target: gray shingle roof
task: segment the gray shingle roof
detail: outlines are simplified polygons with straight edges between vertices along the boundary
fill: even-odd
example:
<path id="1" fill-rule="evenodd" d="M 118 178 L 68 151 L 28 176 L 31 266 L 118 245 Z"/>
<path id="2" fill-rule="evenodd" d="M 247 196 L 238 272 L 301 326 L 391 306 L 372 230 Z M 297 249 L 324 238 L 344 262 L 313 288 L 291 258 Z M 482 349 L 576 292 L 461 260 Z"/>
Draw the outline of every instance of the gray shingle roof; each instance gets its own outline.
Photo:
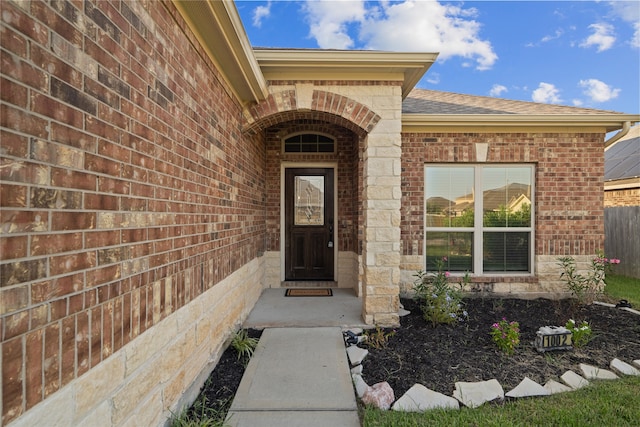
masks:
<path id="1" fill-rule="evenodd" d="M 583 115 L 620 114 L 612 111 L 547 104 L 471 95 L 460 94 L 422 89 L 413 89 L 403 102 L 402 112 L 406 114 L 495 114 L 546 115 Z"/>
<path id="2" fill-rule="evenodd" d="M 628 134 L 609 149 L 605 151 L 605 181 L 609 181 L 628 178 L 640 177 L 640 125 L 632 128 Z"/>

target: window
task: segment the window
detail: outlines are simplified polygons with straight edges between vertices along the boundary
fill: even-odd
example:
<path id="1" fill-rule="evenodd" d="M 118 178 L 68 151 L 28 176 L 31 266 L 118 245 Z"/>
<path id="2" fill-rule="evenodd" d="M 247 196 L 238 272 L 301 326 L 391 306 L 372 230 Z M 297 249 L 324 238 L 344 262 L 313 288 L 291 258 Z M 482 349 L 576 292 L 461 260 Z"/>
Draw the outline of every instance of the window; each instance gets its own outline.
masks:
<path id="1" fill-rule="evenodd" d="M 445 268 L 453 272 L 470 272 L 476 275 L 508 273 L 531 273 L 533 248 L 533 165 L 469 165 L 461 166 L 439 165 L 426 165 L 425 170 L 425 238 L 426 270 L 433 269 L 434 261 L 446 257 Z"/>
<path id="2" fill-rule="evenodd" d="M 318 134 L 299 134 L 288 137 L 284 141 L 284 153 L 333 153 L 335 150 L 335 143 L 333 139 L 327 136 Z"/>

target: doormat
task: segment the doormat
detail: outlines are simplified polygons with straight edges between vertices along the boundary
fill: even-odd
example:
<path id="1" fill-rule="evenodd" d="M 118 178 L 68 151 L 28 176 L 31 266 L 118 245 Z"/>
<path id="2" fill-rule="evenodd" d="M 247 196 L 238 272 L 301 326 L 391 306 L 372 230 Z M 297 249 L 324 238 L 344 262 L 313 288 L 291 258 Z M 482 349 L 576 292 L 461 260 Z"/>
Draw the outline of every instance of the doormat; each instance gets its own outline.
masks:
<path id="1" fill-rule="evenodd" d="M 304 289 L 296 288 L 286 289 L 285 296 L 290 297 L 323 297 L 332 296 L 332 289 L 324 288 L 312 289 L 308 288 Z"/>

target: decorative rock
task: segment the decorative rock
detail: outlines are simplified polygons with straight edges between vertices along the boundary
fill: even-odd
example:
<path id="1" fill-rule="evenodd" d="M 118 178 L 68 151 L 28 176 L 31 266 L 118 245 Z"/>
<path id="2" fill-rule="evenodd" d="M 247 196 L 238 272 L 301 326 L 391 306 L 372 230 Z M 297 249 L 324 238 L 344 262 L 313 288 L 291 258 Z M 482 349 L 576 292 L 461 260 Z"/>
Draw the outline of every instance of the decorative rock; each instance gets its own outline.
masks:
<path id="1" fill-rule="evenodd" d="M 615 304 L 612 304 L 598 301 L 594 301 L 593 304 L 595 305 L 599 305 L 611 308 L 615 308 Z"/>
<path id="2" fill-rule="evenodd" d="M 572 391 L 573 389 L 569 387 L 554 380 L 550 380 L 545 383 L 544 388 L 549 391 L 550 394 L 554 394 Z"/>
<path id="3" fill-rule="evenodd" d="M 409 315 L 411 312 L 403 308 L 400 308 L 398 313 L 399 315 L 399 317 L 403 317 Z"/>
<path id="4" fill-rule="evenodd" d="M 520 384 L 506 394 L 507 397 L 512 397 L 517 398 L 537 396 L 546 396 L 551 394 L 548 390 L 539 384 L 527 377 L 525 377 L 520 383 Z"/>
<path id="5" fill-rule="evenodd" d="M 351 328 L 347 330 L 351 332 L 355 335 L 360 335 L 364 332 L 362 328 Z"/>
<path id="6" fill-rule="evenodd" d="M 639 367 L 640 367 L 640 360 L 634 360 L 633 363 L 634 364 Z"/>
<path id="7" fill-rule="evenodd" d="M 579 367 L 582 372 L 583 376 L 588 380 L 612 380 L 620 378 L 612 372 L 608 370 L 586 364 L 580 364 Z"/>
<path id="8" fill-rule="evenodd" d="M 393 390 L 387 382 L 381 382 L 369 387 L 365 392 L 362 398 L 363 404 L 371 405 L 382 410 L 388 410 L 395 399 Z"/>
<path id="9" fill-rule="evenodd" d="M 640 371 L 631 365 L 624 362 L 616 358 L 615 358 L 610 362 L 610 367 L 624 375 L 640 376 Z"/>
<path id="10" fill-rule="evenodd" d="M 589 381 L 572 371 L 567 371 L 561 376 L 561 380 L 570 387 L 575 390 L 589 385 Z"/>
<path id="11" fill-rule="evenodd" d="M 504 392 L 501 386 L 496 379 L 492 379 L 492 380 L 480 382 L 456 382 L 453 397 L 455 398 L 467 407 L 474 408 L 478 407 L 487 402 L 499 399 L 504 399 Z"/>
<path id="12" fill-rule="evenodd" d="M 346 349 L 348 357 L 350 361 L 351 365 L 355 366 L 361 363 L 364 358 L 368 355 L 368 350 L 360 348 L 356 346 L 351 346 Z"/>
<path id="13" fill-rule="evenodd" d="M 420 384 L 414 384 L 404 395 L 393 404 L 392 409 L 396 411 L 415 412 L 422 412 L 433 409 L 459 409 L 459 404 L 457 400 L 453 398 L 431 390 Z"/>
<path id="14" fill-rule="evenodd" d="M 365 393 L 369 388 L 369 387 L 364 380 L 361 375 L 357 374 L 353 375 L 352 376 L 352 380 L 353 380 L 357 395 L 360 399 L 362 399 Z"/>
<path id="15" fill-rule="evenodd" d="M 363 371 L 363 366 L 360 364 L 351 369 L 351 372 L 352 374 L 361 375 Z"/>

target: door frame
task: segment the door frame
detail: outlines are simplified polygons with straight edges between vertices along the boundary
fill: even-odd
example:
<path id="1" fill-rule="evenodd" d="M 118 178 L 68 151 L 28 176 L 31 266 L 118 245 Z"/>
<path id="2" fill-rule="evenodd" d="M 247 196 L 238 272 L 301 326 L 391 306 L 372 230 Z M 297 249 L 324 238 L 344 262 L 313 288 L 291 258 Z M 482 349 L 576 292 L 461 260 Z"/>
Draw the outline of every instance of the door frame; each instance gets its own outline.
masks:
<path id="1" fill-rule="evenodd" d="M 338 235 L 337 231 L 339 226 L 338 215 L 338 166 L 336 162 L 282 162 L 280 170 L 280 214 L 280 283 L 284 282 L 286 274 L 285 267 L 286 259 L 285 241 L 286 237 L 285 230 L 285 220 L 286 211 L 285 204 L 286 200 L 285 189 L 285 175 L 286 169 L 314 168 L 333 169 L 334 179 L 333 198 L 334 196 L 334 228 L 333 233 L 334 251 L 333 276 L 336 283 L 338 282 L 338 254 L 339 243 L 337 239 Z"/>

